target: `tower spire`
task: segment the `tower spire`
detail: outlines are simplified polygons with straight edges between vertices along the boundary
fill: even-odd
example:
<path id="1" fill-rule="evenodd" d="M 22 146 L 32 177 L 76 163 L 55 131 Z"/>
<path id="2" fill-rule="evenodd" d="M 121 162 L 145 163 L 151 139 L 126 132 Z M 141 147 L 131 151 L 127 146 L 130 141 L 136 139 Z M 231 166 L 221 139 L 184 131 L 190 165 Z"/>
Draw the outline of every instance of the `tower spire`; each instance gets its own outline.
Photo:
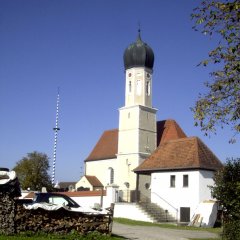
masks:
<path id="1" fill-rule="evenodd" d="M 140 40 L 141 42 L 141 29 L 140 22 L 138 22 L 138 35 L 137 40 Z"/>
<path id="2" fill-rule="evenodd" d="M 60 93 L 60 91 L 59 86 L 58 88 L 57 101 L 56 112 L 56 116 L 55 127 L 53 128 L 54 132 L 54 145 L 53 158 L 52 175 L 52 185 L 54 185 L 55 181 L 55 172 L 56 158 L 57 142 L 58 131 L 61 129 L 58 127 L 59 107 Z"/>

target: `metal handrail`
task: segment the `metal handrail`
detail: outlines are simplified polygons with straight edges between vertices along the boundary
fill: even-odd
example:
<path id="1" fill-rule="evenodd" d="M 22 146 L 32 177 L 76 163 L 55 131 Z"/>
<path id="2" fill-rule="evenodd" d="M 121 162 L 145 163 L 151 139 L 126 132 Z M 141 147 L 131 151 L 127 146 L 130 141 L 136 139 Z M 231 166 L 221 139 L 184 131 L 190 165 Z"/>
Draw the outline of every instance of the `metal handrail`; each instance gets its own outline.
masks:
<path id="1" fill-rule="evenodd" d="M 176 221 L 178 218 L 178 209 L 171 204 L 166 200 L 159 195 L 159 194 L 155 192 L 151 192 L 151 194 L 154 194 L 159 198 L 166 203 L 172 208 L 176 211 Z"/>

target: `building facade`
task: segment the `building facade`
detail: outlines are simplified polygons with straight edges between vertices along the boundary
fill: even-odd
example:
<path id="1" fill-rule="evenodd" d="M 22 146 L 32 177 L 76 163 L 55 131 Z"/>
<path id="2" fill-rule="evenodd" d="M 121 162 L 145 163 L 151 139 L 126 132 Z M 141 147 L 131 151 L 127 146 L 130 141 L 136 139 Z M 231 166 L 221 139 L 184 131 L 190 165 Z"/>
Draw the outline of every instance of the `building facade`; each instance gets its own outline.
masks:
<path id="1" fill-rule="evenodd" d="M 85 160 L 85 176 L 95 176 L 104 187 L 112 185 L 118 186 L 119 201 L 131 202 L 132 201 L 148 201 L 156 203 L 179 218 L 182 216 L 187 220 L 193 212 L 194 208 L 203 200 L 212 198 L 208 185 L 212 185 L 214 172 L 223 166 L 217 158 L 211 151 L 198 137 L 188 138 L 176 121 L 171 119 L 157 121 L 156 116 L 157 109 L 153 107 L 152 101 L 154 54 L 152 49 L 142 40 L 139 32 L 137 40 L 126 48 L 124 55 L 125 79 L 125 105 L 119 109 L 119 128 L 105 131 L 102 135 L 89 155 Z M 87 187 L 85 186 L 79 186 L 84 182 L 80 180 L 78 187 Z"/>

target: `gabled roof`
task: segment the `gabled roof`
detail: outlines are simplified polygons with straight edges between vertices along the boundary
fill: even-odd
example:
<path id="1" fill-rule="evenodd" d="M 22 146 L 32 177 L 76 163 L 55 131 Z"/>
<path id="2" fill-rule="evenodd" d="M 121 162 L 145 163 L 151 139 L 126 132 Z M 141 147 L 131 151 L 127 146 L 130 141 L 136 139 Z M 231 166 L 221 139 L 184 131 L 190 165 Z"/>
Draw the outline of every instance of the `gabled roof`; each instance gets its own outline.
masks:
<path id="1" fill-rule="evenodd" d="M 76 182 L 59 182 L 58 184 L 60 188 L 68 188 L 70 186 L 74 186 L 75 187 Z"/>
<path id="2" fill-rule="evenodd" d="M 187 137 L 186 135 L 180 127 L 176 122 L 175 120 L 169 119 L 168 120 L 164 120 L 160 121 L 157 122 L 157 146 L 158 146 L 163 143 L 170 140 L 174 140 Z"/>
<path id="3" fill-rule="evenodd" d="M 26 199 L 33 199 L 35 195 L 35 192 L 30 192 L 23 198 Z"/>
<path id="4" fill-rule="evenodd" d="M 163 171 L 170 170 L 193 169 L 197 169 L 216 170 L 222 167 L 222 163 L 220 161 L 212 152 L 199 138 L 195 137 L 190 137 L 188 138 L 183 138 L 175 140 L 171 140 L 163 143 L 156 149 L 154 153 L 135 169 L 134 172 L 144 172 Z"/>
<path id="5" fill-rule="evenodd" d="M 90 154 L 85 160 L 85 162 L 87 161 L 91 161 L 109 159 L 116 158 L 116 155 L 118 151 L 118 129 L 112 129 L 114 130 L 109 130 L 104 132 L 95 146 Z M 169 119 L 169 120 L 158 121 L 157 124 L 157 146 L 167 141 L 181 138 L 186 137 L 186 135 L 176 122 L 173 120 Z"/>
<path id="6" fill-rule="evenodd" d="M 94 191 L 84 191 L 68 192 L 56 192 L 58 193 L 66 195 L 70 197 L 88 197 L 92 196 L 90 197 L 97 196 L 106 196 L 106 190 L 98 191 L 100 190 L 96 190 Z"/>
<path id="7" fill-rule="evenodd" d="M 85 175 L 86 178 L 93 187 L 103 187 L 103 185 L 100 181 L 96 176 L 93 176 Z"/>
<path id="8" fill-rule="evenodd" d="M 112 129 L 114 130 L 109 130 L 104 132 L 99 140 L 88 157 L 87 157 L 85 161 L 89 161 L 100 160 L 116 158 L 117 151 L 118 147 L 118 129 Z"/>

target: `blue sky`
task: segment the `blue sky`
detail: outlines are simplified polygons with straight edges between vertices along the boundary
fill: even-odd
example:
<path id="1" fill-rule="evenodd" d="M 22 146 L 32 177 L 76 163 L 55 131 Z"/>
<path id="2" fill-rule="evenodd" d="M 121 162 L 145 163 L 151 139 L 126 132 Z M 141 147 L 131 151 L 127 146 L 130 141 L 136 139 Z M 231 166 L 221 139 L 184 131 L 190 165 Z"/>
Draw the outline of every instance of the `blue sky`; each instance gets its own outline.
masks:
<path id="1" fill-rule="evenodd" d="M 78 181 L 83 171 L 83 162 L 98 140 L 104 130 L 118 128 L 118 109 L 124 105 L 124 99 L 125 79 L 123 61 L 123 54 L 126 47 L 136 40 L 138 27 L 140 21 L 142 40 L 148 43 L 152 48 L 155 54 L 155 59 L 153 81 L 153 106 L 158 109 L 157 120 L 175 119 L 188 136 L 199 136 L 223 162 L 228 157 L 239 157 L 239 141 L 235 144 L 227 143 L 232 134 L 229 129 L 219 130 L 217 136 L 205 137 L 198 127 L 194 127 L 193 114 L 190 110 L 199 93 L 206 91 L 203 82 L 209 79 L 209 68 L 195 67 L 199 62 L 207 57 L 207 52 L 215 45 L 215 41 L 192 30 L 193 23 L 190 18 L 191 10 L 198 5 L 200 1 L 187 0 L 183 1 L 175 0 L 170 1 L 156 0 L 46 0 L 0 0 L 0 7 L 0 142 L 0 166 L 12 169 L 16 163 L 28 153 L 36 150 L 47 154 L 52 164 L 55 121 L 57 90 L 60 86 L 59 132 L 58 137 L 56 171 L 56 181 Z"/>

